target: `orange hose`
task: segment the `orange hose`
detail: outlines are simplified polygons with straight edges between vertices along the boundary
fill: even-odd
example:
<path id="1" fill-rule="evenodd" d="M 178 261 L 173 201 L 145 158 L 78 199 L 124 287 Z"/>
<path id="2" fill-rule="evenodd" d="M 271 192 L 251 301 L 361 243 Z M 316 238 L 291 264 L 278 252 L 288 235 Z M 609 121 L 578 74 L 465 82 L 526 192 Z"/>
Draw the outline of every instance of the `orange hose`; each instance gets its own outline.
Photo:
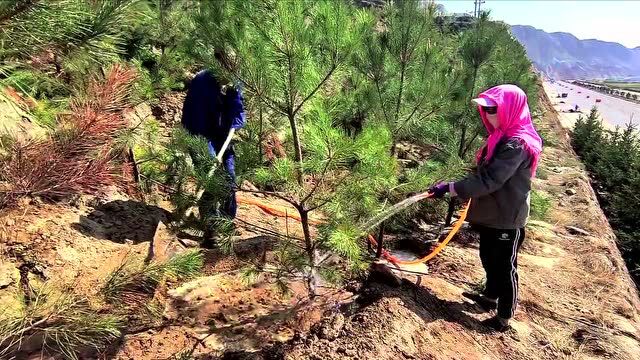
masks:
<path id="1" fill-rule="evenodd" d="M 257 206 L 264 211 L 272 215 L 280 217 L 291 218 L 298 221 L 302 221 L 301 220 L 300 216 L 296 209 L 275 205 L 268 204 L 261 202 L 256 199 L 241 196 L 237 196 L 237 202 Z M 317 219 L 309 218 L 309 223 L 313 225 L 318 225 L 323 223 Z"/>
<path id="2" fill-rule="evenodd" d="M 425 256 L 419 259 L 407 261 L 408 260 L 401 260 L 396 257 L 392 255 L 387 251 L 383 249 L 383 256 L 389 261 L 395 264 L 404 265 L 413 265 L 423 263 L 430 260 L 438 254 L 448 243 L 455 235 L 459 231 L 465 220 L 467 215 L 468 210 L 470 206 L 471 201 L 470 199 L 466 206 L 461 213 L 459 218 L 454 225 L 454 226 L 447 236 L 432 252 Z M 369 234 L 368 238 L 373 246 L 377 246 L 377 242 L 373 236 Z"/>
<path id="3" fill-rule="evenodd" d="M 454 226 L 445 239 L 429 254 L 419 259 L 409 261 L 405 260 L 401 260 L 394 256 L 388 251 L 383 249 L 383 257 L 387 260 L 395 264 L 404 265 L 411 265 L 423 263 L 435 257 L 448 243 L 455 235 L 459 231 L 465 220 L 472 200 L 469 201 L 461 213 L 459 218 L 454 225 Z M 295 209 L 274 205 L 267 204 L 251 198 L 245 197 L 237 197 L 237 202 L 257 206 L 269 214 L 280 217 L 286 217 L 301 221 L 300 216 Z M 309 224 L 318 225 L 324 223 L 321 220 L 309 218 Z M 368 235 L 368 239 L 372 244 L 372 245 L 377 247 L 377 242 L 372 235 Z M 424 197 L 429 198 L 431 194 Z"/>

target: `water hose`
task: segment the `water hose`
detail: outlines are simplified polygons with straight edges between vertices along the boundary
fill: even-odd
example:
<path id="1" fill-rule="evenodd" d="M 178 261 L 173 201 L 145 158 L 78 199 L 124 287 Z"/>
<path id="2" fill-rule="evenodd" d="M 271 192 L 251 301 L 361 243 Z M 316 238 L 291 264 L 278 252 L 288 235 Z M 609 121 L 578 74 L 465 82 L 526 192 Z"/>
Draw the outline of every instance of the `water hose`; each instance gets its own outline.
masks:
<path id="1" fill-rule="evenodd" d="M 383 250 L 383 257 L 390 262 L 395 264 L 402 265 L 412 265 L 424 263 L 436 256 L 439 252 L 443 250 L 448 243 L 456 234 L 462 226 L 466 218 L 468 210 L 470 206 L 471 200 L 468 200 L 467 204 L 460 214 L 460 216 L 454 225 L 452 229 L 447 235 L 445 239 L 430 253 L 423 257 L 415 260 L 401 260 L 394 256 L 389 252 L 387 250 Z M 373 246 L 378 246 L 378 243 L 372 235 L 368 235 L 368 239 Z"/>
<path id="2" fill-rule="evenodd" d="M 452 229 L 447 235 L 445 239 L 430 253 L 423 257 L 415 260 L 401 260 L 394 256 L 388 251 L 383 249 L 382 256 L 387 260 L 392 263 L 400 265 L 411 265 L 423 263 L 430 260 L 438 254 L 458 232 L 462 226 L 466 218 L 470 206 L 471 200 L 469 200 Z M 427 198 L 432 197 L 431 193 L 425 192 L 410 197 L 396 204 L 377 215 L 372 218 L 363 225 L 363 232 L 366 233 L 386 220 L 396 214 L 417 202 Z M 257 206 L 266 212 L 274 216 L 291 218 L 301 222 L 301 219 L 294 209 L 275 205 L 267 204 L 252 198 L 244 197 L 238 197 L 237 202 Z M 378 243 L 372 235 L 368 234 L 368 240 L 372 245 L 377 247 Z M 309 218 L 309 222 L 315 226 L 324 222 L 321 220 Z"/>
<path id="3" fill-rule="evenodd" d="M 237 202 L 249 205 L 254 205 L 258 207 L 267 213 L 276 216 L 286 218 L 291 218 L 300 222 L 301 218 L 296 209 L 287 207 L 269 204 L 264 203 L 253 198 L 241 196 L 236 197 Z M 309 223 L 313 225 L 319 225 L 323 223 L 323 221 L 317 219 L 309 218 Z"/>

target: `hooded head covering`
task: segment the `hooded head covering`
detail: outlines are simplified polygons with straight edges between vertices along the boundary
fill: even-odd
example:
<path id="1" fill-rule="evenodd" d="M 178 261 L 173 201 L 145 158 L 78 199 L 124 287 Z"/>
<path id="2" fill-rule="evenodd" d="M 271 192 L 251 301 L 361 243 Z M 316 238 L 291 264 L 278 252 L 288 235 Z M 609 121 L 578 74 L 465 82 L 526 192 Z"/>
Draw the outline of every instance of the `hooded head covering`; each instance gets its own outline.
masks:
<path id="1" fill-rule="evenodd" d="M 519 138 L 523 143 L 527 151 L 531 156 L 532 160 L 531 168 L 532 176 L 535 176 L 540 154 L 542 150 L 542 140 L 534 128 L 531 117 L 527 101 L 527 97 L 523 90 L 514 85 L 507 84 L 493 87 L 479 94 L 478 98 L 487 100 L 497 105 L 497 117 L 499 125 L 498 128 L 494 128 L 488 120 L 484 111 L 478 106 L 483 123 L 487 130 L 489 135 L 485 144 L 477 154 L 476 158 L 477 162 L 481 161 L 483 150 L 486 148 L 485 160 L 489 160 L 494 154 L 495 149 L 500 140 L 511 138 Z"/>

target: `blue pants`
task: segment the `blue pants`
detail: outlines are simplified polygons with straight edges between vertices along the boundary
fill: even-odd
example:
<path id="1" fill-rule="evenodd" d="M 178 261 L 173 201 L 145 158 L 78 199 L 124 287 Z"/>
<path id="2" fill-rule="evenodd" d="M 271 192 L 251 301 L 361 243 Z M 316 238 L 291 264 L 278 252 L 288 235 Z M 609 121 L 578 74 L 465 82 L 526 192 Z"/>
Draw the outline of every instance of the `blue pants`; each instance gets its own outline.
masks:
<path id="1" fill-rule="evenodd" d="M 235 192 L 236 188 L 235 161 L 235 154 L 232 145 L 229 145 L 222 158 L 222 163 L 227 173 L 229 182 L 229 188 L 230 190 L 228 198 L 222 203 L 220 209 L 221 215 L 231 219 L 235 218 L 237 211 L 237 205 Z M 209 142 L 209 152 L 212 157 L 215 157 L 217 153 L 215 150 L 221 148 L 221 143 L 220 145 Z M 205 192 L 202 197 L 202 203 L 210 203 L 213 197 L 211 193 Z M 200 210 L 201 216 L 204 215 L 203 211 L 211 211 L 207 210 L 200 206 Z"/>

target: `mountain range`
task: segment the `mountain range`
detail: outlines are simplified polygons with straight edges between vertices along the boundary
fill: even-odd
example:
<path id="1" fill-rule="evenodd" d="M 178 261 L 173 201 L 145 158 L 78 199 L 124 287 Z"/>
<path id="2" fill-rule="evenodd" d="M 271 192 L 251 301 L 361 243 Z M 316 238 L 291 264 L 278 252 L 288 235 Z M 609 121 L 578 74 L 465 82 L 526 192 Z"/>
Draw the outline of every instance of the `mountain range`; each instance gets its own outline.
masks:
<path id="1" fill-rule="evenodd" d="M 630 49 L 618 43 L 602 41 L 593 39 L 581 40 L 569 33 L 563 32 L 557 32 L 549 33 L 531 26 L 519 25 L 511 25 L 511 31 L 514 36 L 525 48 L 530 59 L 538 71 L 549 77 L 557 79 L 582 79 L 586 80 L 601 79 L 615 79 L 640 81 L 640 46 Z"/>

